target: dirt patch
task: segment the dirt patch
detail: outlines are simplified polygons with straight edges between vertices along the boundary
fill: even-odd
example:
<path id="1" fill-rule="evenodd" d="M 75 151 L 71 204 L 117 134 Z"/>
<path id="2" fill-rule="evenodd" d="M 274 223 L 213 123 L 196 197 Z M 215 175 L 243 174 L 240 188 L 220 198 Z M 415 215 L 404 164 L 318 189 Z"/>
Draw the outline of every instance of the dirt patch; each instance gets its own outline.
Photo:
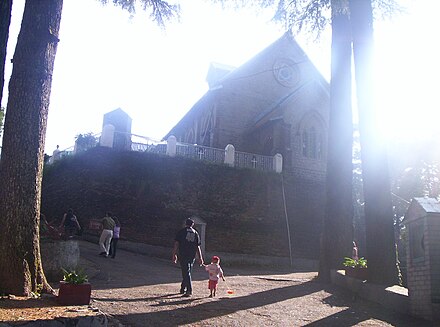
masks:
<path id="1" fill-rule="evenodd" d="M 0 322 L 6 322 L 10 323 L 15 322 L 24 322 L 40 320 L 49 320 L 59 318 L 68 318 L 89 317 L 98 316 L 103 314 L 99 309 L 88 306 L 59 306 L 56 301 L 56 297 L 52 296 L 46 296 L 36 299 L 21 297 L 9 296 L 0 298 Z"/>

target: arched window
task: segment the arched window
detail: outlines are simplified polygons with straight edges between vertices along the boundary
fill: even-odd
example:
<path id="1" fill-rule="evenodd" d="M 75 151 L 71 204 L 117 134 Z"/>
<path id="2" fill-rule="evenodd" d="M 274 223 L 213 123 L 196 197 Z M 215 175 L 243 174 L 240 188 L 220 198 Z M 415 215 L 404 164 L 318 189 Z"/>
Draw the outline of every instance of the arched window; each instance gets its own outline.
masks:
<path id="1" fill-rule="evenodd" d="M 319 133 L 314 126 L 310 126 L 303 129 L 302 135 L 302 156 L 313 159 L 318 159 L 318 160 L 322 159 L 322 153 L 323 143 L 322 145 L 323 140 L 322 133 Z"/>

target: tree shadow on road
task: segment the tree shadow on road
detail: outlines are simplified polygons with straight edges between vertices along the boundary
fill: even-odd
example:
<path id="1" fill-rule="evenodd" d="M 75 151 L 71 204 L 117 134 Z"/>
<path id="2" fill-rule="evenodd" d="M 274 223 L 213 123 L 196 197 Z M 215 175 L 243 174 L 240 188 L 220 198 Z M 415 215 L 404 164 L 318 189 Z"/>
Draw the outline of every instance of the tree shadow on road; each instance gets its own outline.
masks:
<path id="1" fill-rule="evenodd" d="M 114 316 L 123 323 L 140 326 L 149 325 L 172 326 L 188 324 L 193 324 L 204 320 L 226 315 L 232 314 L 239 311 L 252 309 L 295 298 L 300 297 L 323 290 L 323 285 L 313 281 L 309 281 L 304 283 L 291 286 L 273 289 L 239 297 L 220 298 L 216 301 L 197 304 L 191 306 L 156 312 Z"/>
<path id="2" fill-rule="evenodd" d="M 422 327 L 433 327 L 434 325 L 427 321 L 396 313 L 391 311 L 384 313 L 379 311 L 373 314 L 359 310 L 355 311 L 350 306 L 349 308 L 334 314 L 305 325 L 308 327 L 325 327 L 332 326 L 345 327 L 357 325 L 359 323 L 371 319 L 387 322 L 393 326 L 406 327 L 411 327 L 415 326 Z"/>
<path id="3" fill-rule="evenodd" d="M 310 281 L 303 283 L 259 292 L 239 297 L 220 298 L 216 301 L 204 302 L 193 301 L 192 305 L 161 311 L 114 316 L 119 320 L 132 326 L 145 326 L 149 325 L 172 326 L 190 324 L 196 324 L 202 321 L 232 314 L 241 311 L 250 310 L 296 298 L 300 298 L 324 290 L 333 294 L 324 300 L 328 305 L 348 308 L 324 318 L 311 322 L 306 326 L 352 326 L 370 319 L 386 322 L 395 326 L 432 326 L 428 322 L 391 311 L 367 301 L 357 301 L 353 304 L 350 294 L 341 292 L 331 285 L 321 283 L 314 281 Z M 174 302 L 150 304 L 151 308 L 189 303 L 179 300 Z"/>
<path id="4" fill-rule="evenodd" d="M 427 321 L 397 312 L 390 309 L 387 309 L 378 304 L 364 300 L 355 296 L 354 294 L 348 291 L 342 290 L 333 285 L 327 285 L 325 289 L 327 292 L 333 294 L 323 300 L 323 302 L 333 307 L 348 307 L 346 309 L 326 317 L 305 325 L 309 327 L 318 327 L 337 326 L 339 327 L 352 326 L 366 320 L 373 319 L 387 322 L 392 325 L 401 327 L 420 326 L 434 326 Z"/>

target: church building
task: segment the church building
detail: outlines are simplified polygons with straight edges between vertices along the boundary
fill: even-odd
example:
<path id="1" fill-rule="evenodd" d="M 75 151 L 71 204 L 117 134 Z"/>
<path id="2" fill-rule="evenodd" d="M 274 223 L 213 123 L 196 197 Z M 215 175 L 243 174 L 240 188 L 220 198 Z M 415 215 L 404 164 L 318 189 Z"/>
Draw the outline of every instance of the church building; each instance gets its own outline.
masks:
<path id="1" fill-rule="evenodd" d="M 238 68 L 212 63 L 209 69 L 207 77 L 209 89 L 166 136 L 174 135 L 180 142 L 203 145 L 218 148 L 225 148 L 227 144 L 232 144 L 239 151 L 271 156 L 277 153 L 283 154 L 283 169 L 293 173 L 306 174 L 311 170 L 314 176 L 318 173 L 322 177 L 325 172 L 326 146 L 329 110 L 329 84 L 315 67 L 290 33 L 285 34 L 247 62 Z"/>

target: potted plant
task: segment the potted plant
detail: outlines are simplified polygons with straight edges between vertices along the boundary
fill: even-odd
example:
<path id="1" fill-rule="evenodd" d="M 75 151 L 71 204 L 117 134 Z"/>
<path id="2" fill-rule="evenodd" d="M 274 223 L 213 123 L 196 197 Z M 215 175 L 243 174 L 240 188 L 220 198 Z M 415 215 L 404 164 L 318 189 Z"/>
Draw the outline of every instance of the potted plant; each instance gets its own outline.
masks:
<path id="1" fill-rule="evenodd" d="M 367 260 L 363 257 L 356 259 L 345 257 L 344 260 L 343 264 L 345 267 L 345 275 L 348 276 L 359 279 L 366 280 L 368 276 L 367 273 Z"/>
<path id="2" fill-rule="evenodd" d="M 88 281 L 87 275 L 82 271 L 74 271 L 76 270 L 68 271 L 62 268 L 63 274 L 63 281 L 60 282 L 59 294 L 57 299 L 59 304 L 64 305 L 87 305 L 90 303 L 91 291 L 91 285 Z"/>

